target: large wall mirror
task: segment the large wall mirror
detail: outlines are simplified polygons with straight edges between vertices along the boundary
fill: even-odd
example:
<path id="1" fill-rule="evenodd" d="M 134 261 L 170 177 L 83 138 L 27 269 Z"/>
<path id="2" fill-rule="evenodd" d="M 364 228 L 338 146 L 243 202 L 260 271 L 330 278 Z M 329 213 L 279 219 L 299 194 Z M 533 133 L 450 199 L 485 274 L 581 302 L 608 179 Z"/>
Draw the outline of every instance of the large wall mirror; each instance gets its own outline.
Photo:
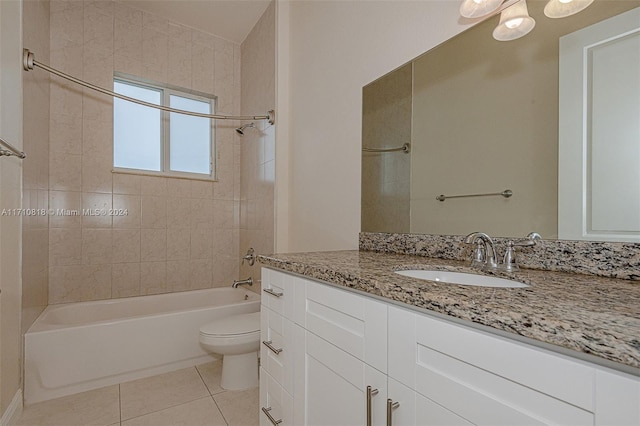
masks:
<path id="1" fill-rule="evenodd" d="M 546 1 L 528 0 L 529 13 L 537 22 L 532 33 L 511 42 L 498 42 L 491 36 L 500 16 L 495 16 L 480 23 L 363 88 L 362 231 L 454 235 L 483 231 L 496 236 L 521 237 L 535 230 L 545 238 L 640 242 L 640 0 L 597 0 L 581 13 L 561 19 L 549 19 L 542 13 Z M 448 198 L 460 195 L 498 194 L 509 189 L 511 197 L 501 195 Z M 387 151 L 410 142 L 410 150 Z"/>

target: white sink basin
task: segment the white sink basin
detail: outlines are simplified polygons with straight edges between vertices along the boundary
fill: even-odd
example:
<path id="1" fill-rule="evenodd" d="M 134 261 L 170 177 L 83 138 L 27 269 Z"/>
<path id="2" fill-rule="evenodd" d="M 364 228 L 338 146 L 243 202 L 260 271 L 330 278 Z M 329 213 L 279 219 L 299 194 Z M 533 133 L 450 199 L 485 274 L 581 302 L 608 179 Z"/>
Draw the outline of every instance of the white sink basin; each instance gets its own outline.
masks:
<path id="1" fill-rule="evenodd" d="M 489 276 L 467 273 L 445 271 L 423 270 L 405 270 L 403 271 L 396 271 L 397 274 L 414 278 L 452 284 L 467 285 L 489 287 L 517 288 L 530 287 L 526 284 L 511 280 Z"/>

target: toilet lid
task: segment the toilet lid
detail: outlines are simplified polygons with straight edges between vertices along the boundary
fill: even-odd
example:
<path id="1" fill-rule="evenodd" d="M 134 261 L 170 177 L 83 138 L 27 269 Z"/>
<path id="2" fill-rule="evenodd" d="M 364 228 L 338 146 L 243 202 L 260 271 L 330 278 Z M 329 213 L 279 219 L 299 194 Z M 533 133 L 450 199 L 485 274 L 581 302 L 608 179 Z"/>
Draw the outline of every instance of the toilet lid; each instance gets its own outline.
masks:
<path id="1" fill-rule="evenodd" d="M 234 315 L 218 319 L 214 321 L 204 325 L 200 329 L 200 333 L 208 335 L 224 336 L 227 335 L 239 335 L 253 333 L 260 330 L 260 312 L 253 313 Z"/>

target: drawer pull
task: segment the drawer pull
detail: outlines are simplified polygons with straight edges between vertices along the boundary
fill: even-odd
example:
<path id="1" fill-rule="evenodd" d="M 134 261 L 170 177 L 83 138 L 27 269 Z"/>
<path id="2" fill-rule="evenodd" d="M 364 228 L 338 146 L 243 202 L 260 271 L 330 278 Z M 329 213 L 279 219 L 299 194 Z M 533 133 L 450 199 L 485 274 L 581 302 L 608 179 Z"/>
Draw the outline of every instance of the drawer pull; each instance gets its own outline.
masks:
<path id="1" fill-rule="evenodd" d="M 277 419 L 279 420 L 274 419 L 270 412 L 272 409 L 271 407 L 267 408 L 263 407 L 261 409 L 263 412 L 268 418 L 273 425 L 276 426 L 281 423 L 282 423 L 283 420 L 281 419 Z"/>
<path id="2" fill-rule="evenodd" d="M 399 402 L 394 402 L 390 399 L 387 399 L 387 426 L 392 426 L 392 410 L 397 408 L 400 406 Z"/>
<path id="3" fill-rule="evenodd" d="M 283 296 L 283 293 L 281 292 L 277 292 L 271 289 L 271 288 L 270 288 L 263 289 L 264 292 L 276 297 L 278 297 L 278 298 Z"/>
<path id="4" fill-rule="evenodd" d="M 262 343 L 273 352 L 277 355 L 283 351 L 283 349 L 281 348 L 277 349 L 273 346 L 272 345 L 272 341 L 263 341 Z"/>
<path id="5" fill-rule="evenodd" d="M 376 395 L 379 393 L 378 389 L 372 389 L 372 387 L 371 386 L 367 386 L 366 391 L 366 424 L 367 426 L 371 426 L 372 424 L 372 406 L 371 408 L 372 403 L 371 398 L 372 400 L 372 396 Z"/>

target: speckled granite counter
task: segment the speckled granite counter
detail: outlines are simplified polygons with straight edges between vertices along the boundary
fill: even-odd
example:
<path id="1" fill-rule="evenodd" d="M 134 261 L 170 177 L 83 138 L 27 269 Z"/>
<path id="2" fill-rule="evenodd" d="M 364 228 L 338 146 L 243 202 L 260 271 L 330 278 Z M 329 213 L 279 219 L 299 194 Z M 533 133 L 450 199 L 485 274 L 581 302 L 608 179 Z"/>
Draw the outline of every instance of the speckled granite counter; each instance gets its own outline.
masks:
<path id="1" fill-rule="evenodd" d="M 513 274 L 491 273 L 530 284 L 529 288 L 493 288 L 445 284 L 400 276 L 392 271 L 406 269 L 432 269 L 479 273 L 467 267 L 463 262 L 407 255 L 358 251 L 336 251 L 311 253 L 279 254 L 257 257 L 263 265 L 351 288 L 424 309 L 486 326 L 509 333 L 590 355 L 619 364 L 621 369 L 640 376 L 640 282 L 568 273 L 524 269 Z"/>

